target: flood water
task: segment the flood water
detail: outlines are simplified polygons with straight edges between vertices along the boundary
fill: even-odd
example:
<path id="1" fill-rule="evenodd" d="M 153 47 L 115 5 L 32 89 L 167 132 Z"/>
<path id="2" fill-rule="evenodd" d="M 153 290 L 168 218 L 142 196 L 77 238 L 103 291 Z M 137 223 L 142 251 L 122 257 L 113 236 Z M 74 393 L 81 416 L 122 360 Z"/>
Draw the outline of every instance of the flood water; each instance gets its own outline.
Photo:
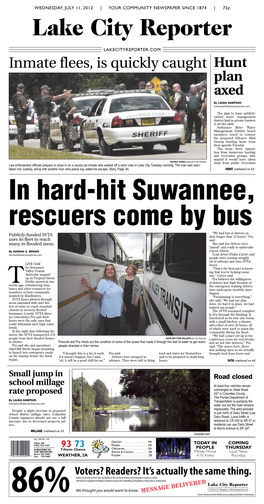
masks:
<path id="1" fill-rule="evenodd" d="M 186 417 L 175 414 L 174 415 L 163 412 L 161 412 L 154 414 L 140 414 L 140 410 L 122 410 L 112 411 L 112 415 L 106 417 L 102 417 L 98 415 L 94 415 L 90 412 L 83 413 L 83 417 L 73 418 L 73 423 L 72 430 L 75 432 L 115 432 L 144 431 L 209 431 L 210 429 L 209 422 L 203 422 L 198 417 L 190 416 Z"/>

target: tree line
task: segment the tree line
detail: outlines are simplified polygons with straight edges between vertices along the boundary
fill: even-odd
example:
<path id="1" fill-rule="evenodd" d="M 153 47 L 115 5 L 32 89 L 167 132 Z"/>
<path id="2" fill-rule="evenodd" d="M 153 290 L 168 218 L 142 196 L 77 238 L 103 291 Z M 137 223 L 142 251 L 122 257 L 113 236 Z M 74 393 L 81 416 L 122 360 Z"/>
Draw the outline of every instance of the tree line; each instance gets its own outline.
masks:
<path id="1" fill-rule="evenodd" d="M 106 406 L 110 404 L 110 401 L 107 387 L 105 385 L 100 379 L 97 379 L 91 387 L 83 376 L 72 381 L 72 406 L 73 410 L 77 410 L 90 411 L 95 407 L 97 408 Z"/>
<path id="2" fill-rule="evenodd" d="M 88 90 L 101 89 L 106 89 L 113 90 L 115 86 L 121 83 L 125 83 L 128 90 L 134 89 L 138 89 L 140 81 L 150 81 L 155 75 L 148 73 L 95 73 L 91 74 L 83 73 L 33 73 L 9 73 L 9 93 L 10 99 L 16 91 L 17 84 L 22 82 L 25 86 L 25 92 L 33 100 L 39 95 L 41 86 L 45 84 L 51 88 L 50 93 L 55 96 L 59 94 L 65 89 L 72 89 L 72 93 L 83 93 Z M 167 72 L 154 74 L 161 80 L 167 80 L 170 90 L 174 83 L 179 82 L 184 92 L 188 92 L 191 84 L 196 84 L 206 79 L 206 74 L 202 73 L 168 73 Z"/>
<path id="3" fill-rule="evenodd" d="M 91 387 L 88 382 L 84 377 L 80 377 L 72 380 L 72 407 L 73 411 L 91 411 L 95 408 L 106 407 L 110 405 L 116 406 L 125 405 L 129 407 L 132 406 L 138 406 L 144 408 L 153 407 L 157 407 L 157 403 L 149 397 L 144 397 L 136 398 L 134 395 L 133 398 L 121 396 L 109 397 L 109 393 L 105 384 L 98 378 Z"/>
<path id="4" fill-rule="evenodd" d="M 121 370 L 120 384 L 124 385 L 120 395 L 132 397 L 150 397 L 157 403 L 160 410 L 168 411 L 170 413 L 175 413 L 189 415 L 199 415 L 201 419 L 207 420 L 210 416 L 210 370 L 188 370 L 184 369 L 174 370 L 145 370 L 138 369 L 134 370 Z"/>

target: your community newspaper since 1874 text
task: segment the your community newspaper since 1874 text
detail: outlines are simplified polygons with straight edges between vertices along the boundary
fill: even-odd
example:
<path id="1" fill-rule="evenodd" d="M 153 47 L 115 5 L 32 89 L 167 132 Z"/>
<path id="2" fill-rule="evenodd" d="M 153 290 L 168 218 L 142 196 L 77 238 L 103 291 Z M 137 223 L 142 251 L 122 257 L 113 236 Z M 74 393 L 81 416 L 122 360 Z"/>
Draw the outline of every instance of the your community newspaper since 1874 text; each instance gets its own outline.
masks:
<path id="1" fill-rule="evenodd" d="M 62 1 L 43 3 L 31 0 L 22 5 L 16 1 L 6 7 L 3 48 L 3 103 L 8 103 L 1 121 L 3 143 L 2 212 L 4 282 L 2 376 L 6 432 L 2 468 L 4 500 L 27 498 L 82 500 L 150 499 L 219 500 L 242 498 L 254 503 L 261 499 L 261 389 L 261 232 L 260 211 L 261 169 L 256 147 L 261 137 L 259 122 L 261 115 L 260 41 L 262 9 L 256 2 L 167 2 L 161 5 L 149 2 L 70 4 Z"/>

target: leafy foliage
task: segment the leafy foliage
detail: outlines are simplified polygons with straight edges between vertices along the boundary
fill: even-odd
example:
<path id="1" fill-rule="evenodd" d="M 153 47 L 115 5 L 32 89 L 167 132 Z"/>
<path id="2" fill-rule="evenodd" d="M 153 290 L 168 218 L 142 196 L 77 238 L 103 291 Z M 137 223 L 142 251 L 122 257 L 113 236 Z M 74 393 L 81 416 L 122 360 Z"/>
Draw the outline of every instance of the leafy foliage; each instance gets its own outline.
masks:
<path id="1" fill-rule="evenodd" d="M 103 382 L 99 379 L 98 379 L 93 383 L 93 388 L 95 392 L 95 401 L 96 407 L 105 406 L 110 404 L 109 393 L 108 395 L 108 390 Z"/>
<path id="2" fill-rule="evenodd" d="M 25 92 L 31 99 L 35 99 L 40 93 L 41 86 L 45 84 L 51 88 L 50 94 L 54 95 L 58 95 L 65 89 L 72 89 L 72 93 L 81 93 L 89 89 L 112 89 L 118 84 L 125 82 L 127 89 L 138 89 L 140 81 L 149 81 L 155 76 L 149 72 L 147 73 L 142 72 L 138 73 L 91 73 L 44 73 L 30 72 L 28 73 L 10 73 L 9 86 L 9 91 L 10 99 L 16 91 L 17 84 L 21 82 L 25 85 Z M 167 79 L 170 90 L 174 83 L 179 82 L 184 92 L 188 92 L 191 84 L 199 82 L 206 79 L 206 74 L 189 72 L 185 73 L 169 73 L 155 74 L 160 80 Z"/>
<path id="3" fill-rule="evenodd" d="M 88 411 L 94 408 L 96 392 L 94 390 L 83 377 L 77 379 L 73 379 L 72 386 L 72 400 L 73 410 L 83 409 L 83 411 Z"/>
<path id="4" fill-rule="evenodd" d="M 175 412 L 189 414 L 195 414 L 199 413 L 204 419 L 209 417 L 210 409 L 210 370 L 188 370 L 184 369 L 170 370 L 139 370 L 121 370 L 120 384 L 124 385 L 120 395 L 132 397 L 150 397 L 156 401 L 161 410 L 168 410 L 168 412 Z"/>

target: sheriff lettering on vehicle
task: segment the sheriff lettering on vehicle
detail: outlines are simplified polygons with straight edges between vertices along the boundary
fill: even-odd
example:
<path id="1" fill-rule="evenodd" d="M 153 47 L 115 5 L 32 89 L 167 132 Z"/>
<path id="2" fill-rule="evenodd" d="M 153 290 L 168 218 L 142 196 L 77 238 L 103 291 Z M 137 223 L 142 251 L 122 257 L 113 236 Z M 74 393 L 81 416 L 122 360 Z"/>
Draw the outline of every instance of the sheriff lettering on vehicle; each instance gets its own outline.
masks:
<path id="1" fill-rule="evenodd" d="M 151 151 L 156 144 L 164 144 L 169 152 L 178 152 L 180 145 L 180 141 L 183 134 L 184 128 L 181 122 L 181 117 L 177 112 L 173 111 L 163 98 L 157 95 L 151 90 L 137 90 L 135 91 L 117 91 L 109 93 L 99 99 L 89 112 L 87 118 L 84 119 L 81 126 L 81 149 L 83 153 L 88 153 L 99 148 L 101 156 L 110 156 L 113 148 L 121 148 L 137 146 L 142 146 L 145 151 Z"/>

